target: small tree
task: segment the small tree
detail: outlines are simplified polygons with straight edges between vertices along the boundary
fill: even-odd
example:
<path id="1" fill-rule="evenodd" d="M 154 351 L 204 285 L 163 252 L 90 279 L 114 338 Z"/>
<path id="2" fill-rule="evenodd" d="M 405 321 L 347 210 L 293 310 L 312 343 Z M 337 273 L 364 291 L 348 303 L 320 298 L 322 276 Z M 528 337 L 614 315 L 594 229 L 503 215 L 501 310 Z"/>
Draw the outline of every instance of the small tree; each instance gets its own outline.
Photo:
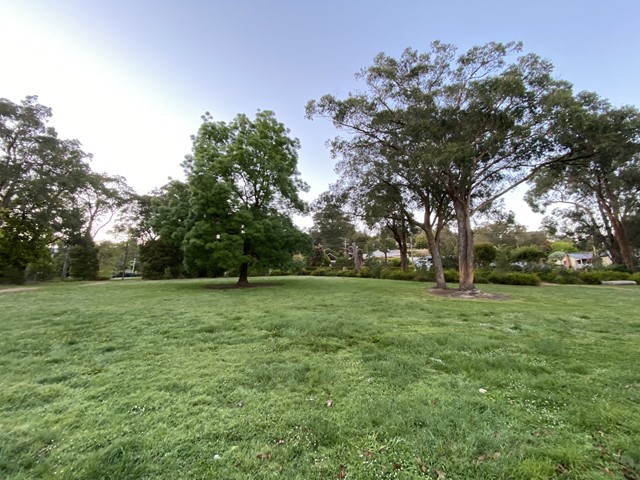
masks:
<path id="1" fill-rule="evenodd" d="M 495 260 L 497 255 L 497 251 L 495 246 L 489 243 L 474 243 L 474 255 L 480 267 L 485 267 Z"/>

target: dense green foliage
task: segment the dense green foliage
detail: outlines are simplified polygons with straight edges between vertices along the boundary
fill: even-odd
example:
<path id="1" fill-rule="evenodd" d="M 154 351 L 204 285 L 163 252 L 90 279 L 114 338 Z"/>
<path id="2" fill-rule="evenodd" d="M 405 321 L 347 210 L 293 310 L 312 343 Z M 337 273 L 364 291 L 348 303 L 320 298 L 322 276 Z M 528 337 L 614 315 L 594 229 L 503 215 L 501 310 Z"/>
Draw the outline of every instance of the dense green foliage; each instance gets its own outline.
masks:
<path id="1" fill-rule="evenodd" d="M 299 141 L 288 137 L 289 131 L 268 111 L 259 111 L 253 121 L 244 115 L 238 115 L 231 123 L 215 122 L 209 114 L 203 115 L 203 123 L 193 139 L 193 152 L 183 164 L 187 182 L 173 181 L 166 185 L 151 202 L 148 226 L 158 235 L 148 247 L 143 247 L 143 271 L 146 278 L 169 278 L 181 275 L 180 262 L 189 276 L 216 276 L 226 271 L 239 275 L 239 284 L 247 284 L 249 267 L 264 268 L 281 268 L 290 263 L 293 253 L 310 250 L 310 240 L 294 226 L 290 217 L 292 213 L 304 211 L 305 205 L 299 197 L 299 192 L 308 188 L 300 178 L 297 166 Z"/>
<path id="2" fill-rule="evenodd" d="M 603 478 L 632 478 L 640 473 L 640 380 L 634 359 L 640 357 L 640 324 L 634 308 L 640 300 L 640 287 L 483 287 L 486 291 L 509 296 L 505 301 L 457 300 L 429 295 L 425 284 L 348 278 L 270 278 L 278 287 L 216 291 L 202 288 L 217 281 L 116 281 L 95 285 L 58 284 L 19 293 L 0 293 L 4 320 L 0 324 L 0 477 L 6 480 L 53 478 L 91 480 L 124 478 L 332 479 L 345 467 L 347 478 L 437 478 L 466 479 Z"/>
<path id="3" fill-rule="evenodd" d="M 52 254 L 54 244 L 63 256 L 58 274 L 64 277 L 70 272 L 77 278 L 95 278 L 98 272 L 94 236 L 128 201 L 131 194 L 123 178 L 92 172 L 88 164 L 91 155 L 84 153 L 78 140 L 60 140 L 54 128 L 47 125 L 52 111 L 37 102 L 37 97 L 29 96 L 18 104 L 0 97 L 0 283 L 22 283 L 28 274 L 34 279 L 41 279 L 43 272 L 48 271 L 51 276 L 55 260 Z M 67 255 L 70 250 L 74 255 Z"/>

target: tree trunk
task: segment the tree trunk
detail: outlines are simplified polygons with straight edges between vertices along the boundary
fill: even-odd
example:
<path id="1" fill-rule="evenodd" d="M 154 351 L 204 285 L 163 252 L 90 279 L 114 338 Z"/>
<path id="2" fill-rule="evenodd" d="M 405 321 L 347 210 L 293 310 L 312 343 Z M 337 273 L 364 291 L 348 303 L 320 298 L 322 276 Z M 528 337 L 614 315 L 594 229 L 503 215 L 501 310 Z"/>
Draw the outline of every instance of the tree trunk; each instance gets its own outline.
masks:
<path id="1" fill-rule="evenodd" d="M 460 285 L 459 288 L 462 291 L 475 291 L 474 280 L 474 263 L 473 240 L 473 234 L 471 226 L 471 217 L 470 208 L 468 202 L 463 200 L 454 200 L 454 206 L 456 215 L 458 230 L 458 252 Z"/>
<path id="2" fill-rule="evenodd" d="M 244 261 L 240 267 L 239 279 L 236 285 L 239 287 L 245 287 L 249 285 L 248 278 L 249 265 L 248 261 Z M 245 238 L 243 245 L 243 254 L 245 258 L 249 255 L 250 251 L 250 242 Z"/>
<path id="3" fill-rule="evenodd" d="M 64 249 L 63 258 L 63 263 L 62 268 L 61 277 L 63 280 L 67 278 L 68 274 L 69 264 L 69 246 L 65 245 Z"/>
<path id="4" fill-rule="evenodd" d="M 633 255 L 631 250 L 630 245 L 624 224 L 619 219 L 615 218 L 612 222 L 617 242 L 620 248 L 620 252 L 625 265 L 629 271 L 634 272 L 634 266 Z"/>
<path id="5" fill-rule="evenodd" d="M 353 258 L 354 262 L 354 268 L 356 272 L 360 272 L 362 265 L 362 260 L 359 253 L 358 248 L 355 242 L 352 245 Z"/>
<path id="6" fill-rule="evenodd" d="M 432 258 L 432 262 L 434 270 L 435 276 L 436 288 L 443 289 L 447 288 L 439 245 L 438 239 L 431 229 L 423 228 L 427 237 L 427 241 Z"/>
<path id="7" fill-rule="evenodd" d="M 613 199 L 609 202 L 598 192 L 597 197 L 598 203 L 600 207 L 604 212 L 613 230 L 613 234 L 617 244 L 623 262 L 627 268 L 632 272 L 634 271 L 634 265 L 633 256 L 625 227 L 620 218 L 619 208 L 615 199 Z"/>
<path id="8" fill-rule="evenodd" d="M 242 287 L 249 286 L 248 277 L 249 263 L 245 262 L 241 264 L 240 269 L 239 280 L 238 278 L 237 286 Z"/>
<path id="9" fill-rule="evenodd" d="M 402 242 L 399 244 L 400 248 L 401 270 L 405 272 L 408 270 L 408 251 L 406 242 Z"/>

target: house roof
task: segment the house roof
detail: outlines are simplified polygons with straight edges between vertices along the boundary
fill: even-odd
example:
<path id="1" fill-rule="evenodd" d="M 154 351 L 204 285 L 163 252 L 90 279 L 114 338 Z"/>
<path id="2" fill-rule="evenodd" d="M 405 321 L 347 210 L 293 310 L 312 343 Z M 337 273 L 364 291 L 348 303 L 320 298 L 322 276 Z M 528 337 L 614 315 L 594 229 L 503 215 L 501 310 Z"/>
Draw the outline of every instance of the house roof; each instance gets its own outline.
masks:
<path id="1" fill-rule="evenodd" d="M 575 259 L 582 260 L 590 260 L 593 258 L 593 254 L 589 252 L 579 252 L 577 253 L 569 253 L 568 256 Z"/>

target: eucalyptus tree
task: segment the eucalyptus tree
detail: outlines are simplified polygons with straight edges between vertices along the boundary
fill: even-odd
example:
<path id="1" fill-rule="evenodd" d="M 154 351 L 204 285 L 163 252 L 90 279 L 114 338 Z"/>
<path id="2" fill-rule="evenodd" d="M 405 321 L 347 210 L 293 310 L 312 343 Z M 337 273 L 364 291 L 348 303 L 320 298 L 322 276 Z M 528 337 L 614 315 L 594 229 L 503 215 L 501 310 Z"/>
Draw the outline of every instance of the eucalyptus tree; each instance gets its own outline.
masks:
<path id="1" fill-rule="evenodd" d="M 184 238 L 183 246 L 186 257 L 196 264 L 211 261 L 228 269 L 239 268 L 238 286 L 247 286 L 249 265 L 279 266 L 288 260 L 295 249 L 299 249 L 306 240 L 289 218 L 292 213 L 305 211 L 305 205 L 298 193 L 309 188 L 301 179 L 297 168 L 299 141 L 289 136 L 289 130 L 269 111 L 259 111 L 253 121 L 242 113 L 229 123 L 214 121 L 209 113 L 203 115 L 203 122 L 193 140 L 193 156 L 184 164 L 190 193 L 189 228 Z"/>
<path id="2" fill-rule="evenodd" d="M 549 206 L 564 207 L 556 210 L 556 215 L 563 217 L 575 225 L 576 229 L 586 231 L 596 244 L 600 239 L 616 263 L 625 264 L 631 271 L 634 267 L 633 247 L 627 230 L 628 225 L 640 212 L 640 111 L 633 107 L 616 108 L 595 94 L 584 92 L 578 95 L 572 108 L 566 109 L 559 127 L 559 139 L 565 147 L 580 156 L 580 160 L 551 165 L 536 176 L 534 185 L 527 197 L 530 205 L 541 212 Z"/>
<path id="3" fill-rule="evenodd" d="M 424 165 L 422 180 L 423 185 L 444 191 L 455 213 L 457 224 L 461 290 L 473 290 L 473 240 L 471 224 L 472 215 L 529 178 L 547 162 L 564 159 L 569 152 L 557 149 L 552 136 L 552 120 L 562 102 L 571 97 L 570 85 L 553 79 L 551 64 L 532 54 L 517 56 L 523 48 L 519 43 L 492 43 L 473 48 L 458 57 L 454 46 L 434 42 L 429 52 L 423 54 L 409 48 L 397 59 L 382 53 L 375 57 L 374 64 L 357 75 L 367 84 L 366 92 L 350 94 L 344 101 L 328 95 L 307 104 L 307 117 L 321 116 L 331 119 L 336 127 L 347 131 L 348 137 L 334 140 L 332 146 L 335 153 L 340 155 L 364 144 L 378 146 L 383 157 L 398 159 L 396 172 L 407 170 L 402 164 L 418 160 Z M 407 155 L 409 147 L 416 151 Z"/>

